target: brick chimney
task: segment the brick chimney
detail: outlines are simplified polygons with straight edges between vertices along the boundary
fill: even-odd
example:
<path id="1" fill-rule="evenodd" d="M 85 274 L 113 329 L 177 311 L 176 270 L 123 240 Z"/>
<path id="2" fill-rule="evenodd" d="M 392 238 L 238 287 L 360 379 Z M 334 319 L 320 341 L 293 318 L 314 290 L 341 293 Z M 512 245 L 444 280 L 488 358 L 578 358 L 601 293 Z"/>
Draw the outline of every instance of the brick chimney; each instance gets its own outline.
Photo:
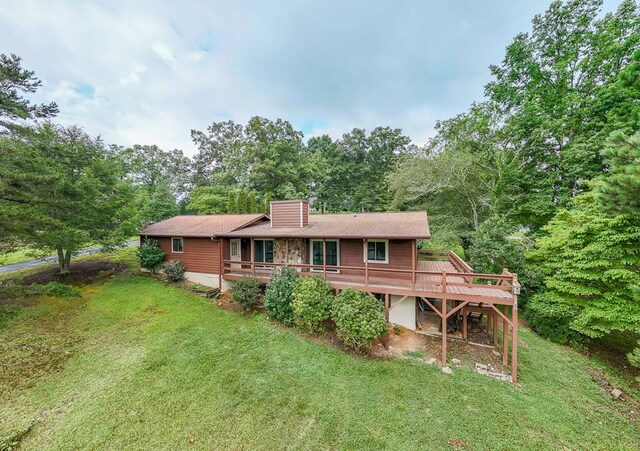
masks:
<path id="1" fill-rule="evenodd" d="M 302 228 L 308 226 L 309 214 L 309 203 L 305 200 L 287 200 L 285 201 L 272 201 L 270 204 L 270 210 L 271 228 Z"/>

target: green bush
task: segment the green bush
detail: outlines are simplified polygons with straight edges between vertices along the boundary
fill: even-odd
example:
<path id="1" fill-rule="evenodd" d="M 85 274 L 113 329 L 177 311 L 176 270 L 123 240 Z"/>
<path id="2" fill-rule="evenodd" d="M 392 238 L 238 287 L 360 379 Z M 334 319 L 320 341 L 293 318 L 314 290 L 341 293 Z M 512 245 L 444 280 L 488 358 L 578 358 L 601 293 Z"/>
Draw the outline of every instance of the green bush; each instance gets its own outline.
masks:
<path id="1" fill-rule="evenodd" d="M 168 281 L 174 283 L 178 283 L 184 280 L 184 275 L 186 270 L 182 262 L 178 260 L 172 260 L 167 262 L 163 266 L 163 271 Z"/>
<path id="2" fill-rule="evenodd" d="M 164 261 L 165 253 L 159 246 L 155 240 L 148 239 L 144 241 L 142 245 L 137 250 L 137 254 L 139 258 L 141 267 L 155 273 Z"/>
<path id="3" fill-rule="evenodd" d="M 293 294 L 294 288 L 299 278 L 297 271 L 293 268 L 285 267 L 280 271 L 274 273 L 271 277 L 265 291 L 264 300 L 264 305 L 266 310 L 269 315 L 283 322 L 288 325 L 292 323 L 294 319 L 292 307 Z"/>
<path id="4" fill-rule="evenodd" d="M 335 297 L 332 291 L 332 287 L 321 278 L 322 277 L 302 277 L 296 284 L 293 291 L 292 310 L 295 324 L 304 330 L 311 332 L 320 332 L 324 330 L 323 323 L 330 317 L 331 307 Z"/>
<path id="5" fill-rule="evenodd" d="M 252 309 L 257 304 L 260 287 L 260 283 L 258 278 L 250 276 L 248 276 L 235 281 L 234 282 L 230 289 L 230 295 L 232 302 L 239 304 L 245 311 Z"/>
<path id="6" fill-rule="evenodd" d="M 358 291 L 352 288 L 347 288 L 341 292 L 333 306 L 332 317 L 337 326 L 338 336 L 347 346 L 357 349 L 369 348 L 376 339 L 388 331 L 384 310 L 382 303 L 375 298 L 362 291 Z"/>
<path id="7" fill-rule="evenodd" d="M 535 295 L 528 301 L 525 315 L 531 327 L 542 336 L 554 342 L 562 344 L 570 343 L 580 341 L 581 335 L 571 328 L 571 323 L 577 314 L 577 310 L 574 306 L 552 301 L 544 291 Z"/>

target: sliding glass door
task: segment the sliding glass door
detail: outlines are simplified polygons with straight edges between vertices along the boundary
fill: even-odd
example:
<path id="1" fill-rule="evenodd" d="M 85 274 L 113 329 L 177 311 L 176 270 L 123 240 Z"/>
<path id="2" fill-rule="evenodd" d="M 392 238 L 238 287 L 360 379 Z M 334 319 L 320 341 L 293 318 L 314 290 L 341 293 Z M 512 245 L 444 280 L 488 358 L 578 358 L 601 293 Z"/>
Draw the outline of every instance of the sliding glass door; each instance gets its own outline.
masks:
<path id="1" fill-rule="evenodd" d="M 339 265 L 339 240 L 326 240 L 326 255 L 324 251 L 325 243 L 321 240 L 311 240 L 311 261 L 313 265 L 322 266 L 326 260 L 327 271 L 335 272 L 339 271 L 328 267 Z M 313 271 L 322 271 L 322 268 L 315 267 Z"/>

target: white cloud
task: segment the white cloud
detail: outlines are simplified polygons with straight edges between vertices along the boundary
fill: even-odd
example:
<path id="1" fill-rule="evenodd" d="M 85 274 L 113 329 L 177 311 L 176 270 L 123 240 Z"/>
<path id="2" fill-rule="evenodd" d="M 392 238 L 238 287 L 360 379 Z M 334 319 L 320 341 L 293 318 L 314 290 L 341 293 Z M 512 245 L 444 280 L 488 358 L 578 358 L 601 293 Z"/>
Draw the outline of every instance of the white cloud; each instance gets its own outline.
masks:
<path id="1" fill-rule="evenodd" d="M 59 1 L 5 0 L 0 11 L 3 51 L 16 53 L 24 58 L 24 66 L 35 71 L 45 84 L 35 97 L 41 101 L 56 101 L 60 107 L 59 123 L 83 125 L 91 135 L 102 134 L 107 142 L 125 145 L 153 143 L 165 148 L 181 148 L 191 155 L 196 151 L 190 139 L 190 128 L 203 129 L 213 121 L 232 119 L 242 123 L 254 115 L 288 119 L 298 127 L 311 123 L 310 136 L 326 132 L 337 138 L 354 127 L 372 128 L 379 125 L 401 128 L 418 143 L 423 143 L 433 131 L 434 122 L 465 110 L 472 101 L 481 99 L 483 86 L 489 79 L 488 65 L 501 61 L 505 47 L 517 32 L 529 30 L 532 15 L 545 9 L 549 1 L 503 0 L 449 2 L 433 1 L 278 1 L 269 2 L 201 1 L 176 2 L 162 1 Z"/>

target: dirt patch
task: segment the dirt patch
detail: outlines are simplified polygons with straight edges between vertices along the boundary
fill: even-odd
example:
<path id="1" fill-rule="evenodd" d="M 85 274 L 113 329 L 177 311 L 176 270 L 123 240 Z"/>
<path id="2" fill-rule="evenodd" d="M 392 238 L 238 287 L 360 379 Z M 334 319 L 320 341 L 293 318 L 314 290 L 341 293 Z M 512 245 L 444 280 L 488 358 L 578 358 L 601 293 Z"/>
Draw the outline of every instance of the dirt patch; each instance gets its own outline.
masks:
<path id="1" fill-rule="evenodd" d="M 242 308 L 241 306 L 232 302 L 229 295 L 227 293 L 223 293 L 216 299 L 212 301 L 221 308 L 221 309 L 234 312 L 241 312 Z"/>
<path id="2" fill-rule="evenodd" d="M 72 262 L 69 274 L 59 274 L 59 267 L 50 267 L 33 274 L 27 275 L 18 282 L 20 285 L 45 284 L 52 281 L 70 284 L 80 284 L 93 283 L 102 279 L 108 278 L 123 271 L 128 266 L 123 263 L 119 263 L 95 261 Z"/>

